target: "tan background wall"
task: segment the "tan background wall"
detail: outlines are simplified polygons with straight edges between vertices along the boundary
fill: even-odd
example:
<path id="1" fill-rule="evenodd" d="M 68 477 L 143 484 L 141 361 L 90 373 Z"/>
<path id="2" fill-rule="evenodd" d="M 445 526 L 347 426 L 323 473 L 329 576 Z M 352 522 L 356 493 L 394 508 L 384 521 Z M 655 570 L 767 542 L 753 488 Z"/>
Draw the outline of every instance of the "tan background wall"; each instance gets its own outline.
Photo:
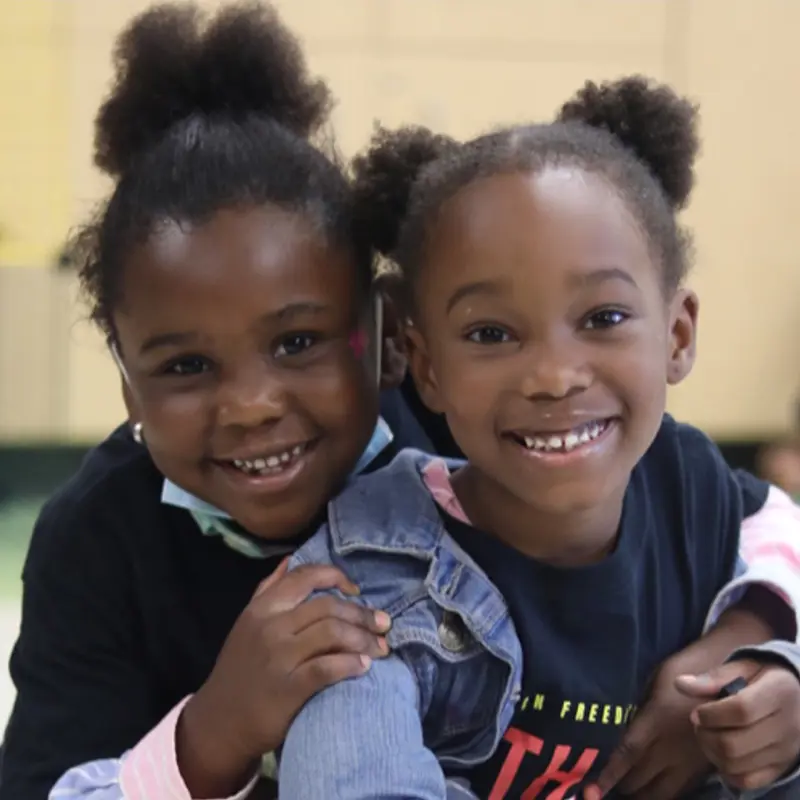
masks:
<path id="1" fill-rule="evenodd" d="M 696 229 L 699 259 L 692 281 L 702 298 L 701 355 L 693 377 L 671 397 L 672 411 L 718 435 L 734 437 L 778 433 L 789 423 L 800 352 L 796 307 L 800 299 L 800 243 L 795 233 L 800 212 L 800 109 L 795 99 L 800 70 L 800 3 L 790 0 L 478 0 L 281 0 L 285 18 L 303 37 L 314 68 L 329 80 L 340 101 L 334 121 L 342 147 L 349 153 L 364 143 L 376 118 L 391 125 L 414 120 L 465 137 L 498 123 L 545 118 L 584 81 L 639 71 L 670 82 L 702 104 L 704 149 L 697 192 L 686 220 Z M 132 13 L 149 3 L 133 0 L 0 0 L 0 225 L 10 232 L 0 243 L 0 261 L 41 265 L 57 246 L 64 227 L 81 219 L 107 188 L 91 167 L 92 117 L 107 84 L 112 36 Z M 0 437 L 59 434 L 74 439 L 96 439 L 121 418 L 118 378 L 98 339 L 76 317 L 69 281 L 0 270 Z"/>

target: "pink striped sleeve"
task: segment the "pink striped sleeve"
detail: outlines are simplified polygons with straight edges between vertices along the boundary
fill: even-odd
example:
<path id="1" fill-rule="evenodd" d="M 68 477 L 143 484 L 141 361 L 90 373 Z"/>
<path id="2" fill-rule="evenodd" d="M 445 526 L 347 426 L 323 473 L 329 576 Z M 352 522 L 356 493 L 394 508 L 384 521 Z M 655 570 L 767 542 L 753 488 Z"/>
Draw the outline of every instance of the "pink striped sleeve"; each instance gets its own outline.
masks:
<path id="1" fill-rule="evenodd" d="M 746 564 L 746 571 L 724 587 L 715 599 L 708 617 L 707 626 L 713 625 L 722 613 L 740 598 L 743 591 L 748 585 L 757 584 L 764 585 L 780 596 L 797 615 L 800 610 L 800 508 L 781 490 L 771 486 L 766 502 L 760 511 L 744 520 L 741 527 L 740 554 Z"/>
<path id="2" fill-rule="evenodd" d="M 148 734 L 127 755 L 122 764 L 120 772 L 120 781 L 125 800 L 193 800 L 181 776 L 177 762 L 175 739 L 177 723 L 182 710 L 189 698 L 188 697 L 180 703 Z M 244 800 L 251 792 L 258 778 L 257 774 L 243 790 L 227 800 Z"/>

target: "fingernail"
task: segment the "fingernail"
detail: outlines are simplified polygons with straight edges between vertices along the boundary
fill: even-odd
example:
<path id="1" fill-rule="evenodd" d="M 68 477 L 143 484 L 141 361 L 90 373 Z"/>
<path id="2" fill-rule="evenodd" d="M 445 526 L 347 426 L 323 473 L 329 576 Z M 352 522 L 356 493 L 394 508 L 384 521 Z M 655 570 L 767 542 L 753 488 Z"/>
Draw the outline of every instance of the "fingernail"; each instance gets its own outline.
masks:
<path id="1" fill-rule="evenodd" d="M 372 659 L 367 655 L 360 655 L 360 661 L 365 672 L 371 667 Z"/>
<path id="2" fill-rule="evenodd" d="M 713 683 L 713 681 L 710 675 L 704 673 L 702 674 L 694 675 L 688 674 L 679 676 L 679 679 L 685 681 L 701 685 L 709 685 Z"/>
<path id="3" fill-rule="evenodd" d="M 360 595 L 360 591 L 359 587 L 354 584 L 349 584 L 345 590 L 345 593 L 349 595 L 356 596 Z"/>
<path id="4" fill-rule="evenodd" d="M 380 611 L 376 611 L 374 617 L 377 625 L 379 629 L 388 631 L 390 628 L 392 623 L 391 618 L 386 612 Z"/>
<path id="5" fill-rule="evenodd" d="M 383 637 L 378 639 L 380 651 L 386 656 L 389 652 L 389 646 L 387 640 Z"/>

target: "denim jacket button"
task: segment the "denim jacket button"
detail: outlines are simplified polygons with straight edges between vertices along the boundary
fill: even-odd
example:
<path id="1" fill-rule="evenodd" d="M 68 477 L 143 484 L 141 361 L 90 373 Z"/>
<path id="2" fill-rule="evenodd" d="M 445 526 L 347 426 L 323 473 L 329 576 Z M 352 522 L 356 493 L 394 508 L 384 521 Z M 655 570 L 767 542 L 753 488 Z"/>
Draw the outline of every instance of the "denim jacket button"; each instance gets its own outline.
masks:
<path id="1" fill-rule="evenodd" d="M 445 649 L 451 652 L 460 652 L 465 649 L 467 642 L 467 632 L 463 622 L 457 614 L 446 610 L 438 627 L 438 635 L 440 642 Z"/>

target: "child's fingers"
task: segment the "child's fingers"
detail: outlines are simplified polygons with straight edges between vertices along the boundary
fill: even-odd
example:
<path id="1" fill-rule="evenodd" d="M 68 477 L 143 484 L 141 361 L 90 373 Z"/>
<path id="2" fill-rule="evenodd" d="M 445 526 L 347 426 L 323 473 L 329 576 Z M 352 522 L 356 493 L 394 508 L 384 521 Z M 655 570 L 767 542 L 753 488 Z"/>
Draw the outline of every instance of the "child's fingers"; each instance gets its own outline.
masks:
<path id="1" fill-rule="evenodd" d="M 701 704 L 692 713 L 692 722 L 698 727 L 713 730 L 740 728 L 754 725 L 779 710 L 781 693 L 777 689 L 784 680 L 780 677 L 782 670 L 774 671 L 766 670 L 759 674 L 753 682 L 744 689 L 730 697 Z M 796 678 L 791 677 L 796 683 Z"/>
<path id="2" fill-rule="evenodd" d="M 306 696 L 310 697 L 324 687 L 332 685 L 346 679 L 356 677 L 365 673 L 370 668 L 372 661 L 367 655 L 351 653 L 335 653 L 321 656 L 304 663 L 296 671 L 295 675 L 299 683 L 304 686 Z"/>
<path id="3" fill-rule="evenodd" d="M 723 665 L 706 673 L 699 675 L 680 675 L 675 682 L 675 686 L 684 696 L 699 699 L 715 700 L 722 690 L 737 679 L 744 679 L 748 684 L 754 680 L 761 668 L 760 663 L 750 660 L 738 660 Z"/>
<path id="4" fill-rule="evenodd" d="M 287 572 L 289 560 L 289 556 L 286 556 L 280 563 L 278 567 L 264 580 L 258 586 L 252 598 L 254 599 L 259 596 L 283 577 Z"/>
<path id="5" fill-rule="evenodd" d="M 717 768 L 726 773 L 744 773 L 768 767 L 780 758 L 783 748 L 780 741 L 780 735 L 771 722 L 770 717 L 752 726 L 722 730 L 696 729 L 696 734 L 699 745 L 706 756 Z"/>
<path id="6" fill-rule="evenodd" d="M 707 757 L 727 783 L 739 789 L 754 789 L 761 788 L 778 780 L 786 773 L 787 764 L 793 764 L 797 754 L 792 751 L 792 745 L 787 746 L 786 742 L 776 741 L 766 744 L 763 732 L 756 733 L 751 729 L 723 732 L 697 730 L 698 741 Z M 764 720 L 758 727 L 766 726 L 770 723 Z"/>
<path id="7" fill-rule="evenodd" d="M 785 769 L 772 766 L 759 770 L 735 774 L 726 774 L 723 776 L 725 780 L 730 786 L 743 790 L 754 790 L 763 789 L 775 783 L 783 777 Z"/>
<path id="8" fill-rule="evenodd" d="M 330 565 L 303 565 L 287 573 L 284 568 L 284 573 L 277 577 L 271 576 L 267 581 L 268 585 L 256 593 L 257 602 L 262 611 L 268 615 L 272 615 L 292 610 L 309 597 L 313 592 L 331 589 L 337 589 L 344 594 L 354 596 L 358 594 L 358 589 L 342 571 Z M 281 571 L 280 566 L 276 572 Z"/>
<path id="9" fill-rule="evenodd" d="M 326 620 L 333 623 L 337 621 L 362 628 L 376 634 L 385 635 L 391 627 L 392 621 L 388 614 L 379 610 L 375 610 L 349 600 L 343 600 L 332 595 L 325 595 L 313 599 L 299 606 L 292 614 L 292 624 L 291 628 L 296 635 L 317 622 Z"/>
<path id="10" fill-rule="evenodd" d="M 599 775 L 595 785 L 602 797 L 621 783 L 629 792 L 634 790 L 647 781 L 641 779 L 640 771 L 652 766 L 645 757 L 659 732 L 660 706 L 649 700 L 634 717 L 619 743 L 610 756 L 607 763 Z M 652 776 L 646 775 L 648 780 Z"/>
<path id="11" fill-rule="evenodd" d="M 389 646 L 384 637 L 374 635 L 363 627 L 338 620 L 320 620 L 307 628 L 294 638 L 292 651 L 293 669 L 297 669 L 299 665 L 321 657 L 327 654 L 341 653 L 364 654 L 373 659 L 385 658 L 389 653 Z"/>

